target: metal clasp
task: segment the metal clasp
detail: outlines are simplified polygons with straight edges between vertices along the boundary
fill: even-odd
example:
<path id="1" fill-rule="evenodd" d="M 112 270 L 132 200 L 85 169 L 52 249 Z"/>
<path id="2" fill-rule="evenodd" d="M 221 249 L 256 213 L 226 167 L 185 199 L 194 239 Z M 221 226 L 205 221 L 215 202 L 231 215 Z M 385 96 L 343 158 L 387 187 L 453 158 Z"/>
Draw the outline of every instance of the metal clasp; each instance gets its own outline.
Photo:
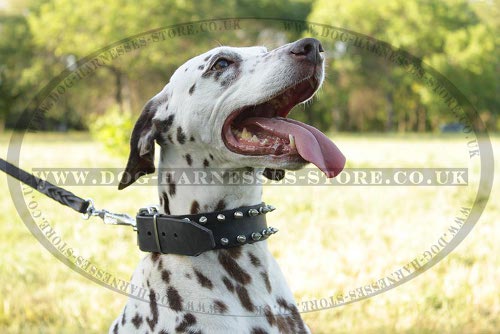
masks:
<path id="1" fill-rule="evenodd" d="M 94 203 L 92 199 L 86 199 L 89 203 L 89 207 L 87 208 L 87 212 L 83 215 L 83 219 L 87 220 L 94 216 L 97 216 L 101 218 L 105 224 L 114 225 L 119 225 L 132 226 L 134 230 L 137 230 L 136 222 L 135 218 L 134 218 L 127 214 L 121 214 L 113 213 L 103 209 L 102 210 L 98 210 L 94 207 Z"/>
<path id="2" fill-rule="evenodd" d="M 138 214 L 139 215 L 150 215 L 159 214 L 159 207 L 156 205 L 150 205 L 146 207 L 144 207 L 139 209 Z"/>

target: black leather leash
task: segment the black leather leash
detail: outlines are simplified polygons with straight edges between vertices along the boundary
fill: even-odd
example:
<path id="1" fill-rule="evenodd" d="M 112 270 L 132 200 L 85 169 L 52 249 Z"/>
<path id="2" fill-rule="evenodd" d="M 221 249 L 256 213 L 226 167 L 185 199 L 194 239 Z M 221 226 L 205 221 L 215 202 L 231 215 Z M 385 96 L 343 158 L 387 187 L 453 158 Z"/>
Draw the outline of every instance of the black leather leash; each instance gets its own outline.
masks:
<path id="1" fill-rule="evenodd" d="M 210 250 L 230 248 L 264 240 L 279 230 L 267 226 L 265 214 L 274 210 L 273 206 L 262 203 L 257 205 L 240 207 L 236 209 L 191 215 L 183 215 L 177 216 L 160 214 L 157 207 L 153 206 L 140 209 L 135 219 L 129 215 L 112 213 L 106 210 L 96 210 L 92 200 L 79 197 L 73 193 L 39 178 L 19 168 L 0 158 L 0 170 L 56 201 L 82 214 L 84 219 L 88 219 L 93 216 L 98 216 L 107 224 L 132 226 L 138 234 L 138 245 L 141 251 L 194 256 Z"/>
<path id="2" fill-rule="evenodd" d="M 63 205 L 67 206 L 80 213 L 85 214 L 90 206 L 90 201 L 85 200 L 66 190 L 54 185 L 47 181 L 41 179 L 23 170 L 0 158 L 0 170 L 29 186 L 52 199 L 57 201 Z"/>

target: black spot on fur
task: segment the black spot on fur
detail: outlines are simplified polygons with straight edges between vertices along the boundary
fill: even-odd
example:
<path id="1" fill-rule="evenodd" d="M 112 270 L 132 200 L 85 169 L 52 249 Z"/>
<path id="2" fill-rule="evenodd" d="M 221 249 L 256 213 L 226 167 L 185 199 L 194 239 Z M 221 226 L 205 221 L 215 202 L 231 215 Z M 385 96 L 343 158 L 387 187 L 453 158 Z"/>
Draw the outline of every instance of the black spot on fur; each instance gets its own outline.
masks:
<path id="1" fill-rule="evenodd" d="M 209 55 L 205 58 L 204 59 L 205 62 L 209 60 L 207 59 L 210 59 L 211 55 Z"/>
<path id="2" fill-rule="evenodd" d="M 290 328 L 289 325 L 286 320 L 286 317 L 281 315 L 277 315 L 276 317 L 276 321 L 278 329 L 280 333 L 291 333 L 293 332 L 293 328 Z"/>
<path id="3" fill-rule="evenodd" d="M 192 165 L 192 159 L 190 154 L 186 154 L 185 156 L 187 164 L 190 166 Z"/>
<path id="4" fill-rule="evenodd" d="M 195 84 L 194 84 L 190 87 L 189 92 L 189 94 L 192 95 L 195 89 Z"/>
<path id="5" fill-rule="evenodd" d="M 250 258 L 251 263 L 256 267 L 257 267 L 261 266 L 261 262 L 260 261 L 253 253 L 248 253 L 248 254 Z"/>
<path id="6" fill-rule="evenodd" d="M 191 214 L 198 214 L 200 211 L 200 206 L 199 204 L 195 199 L 192 203 L 190 211 Z"/>
<path id="7" fill-rule="evenodd" d="M 143 321 L 143 319 L 137 312 L 131 320 L 135 328 L 138 329 L 141 325 Z"/>
<path id="8" fill-rule="evenodd" d="M 153 121 L 156 128 L 158 132 L 162 134 L 168 132 L 170 129 L 173 123 L 174 117 L 174 115 L 170 115 L 164 120 L 155 120 Z"/>
<path id="9" fill-rule="evenodd" d="M 238 282 L 244 285 L 251 282 L 251 277 L 225 250 L 221 250 L 218 255 L 218 259 L 221 264 L 230 277 L 234 278 Z"/>
<path id="10" fill-rule="evenodd" d="M 242 248 L 240 247 L 233 247 L 226 250 L 226 251 L 232 258 L 237 259 L 241 256 L 242 252 Z"/>
<path id="11" fill-rule="evenodd" d="M 169 133 L 167 136 L 168 141 L 173 144 L 174 143 L 172 137 L 173 136 Z"/>
<path id="12" fill-rule="evenodd" d="M 126 305 L 123 312 L 121 323 L 123 327 L 124 326 L 126 322 Z"/>
<path id="13" fill-rule="evenodd" d="M 177 332 L 185 332 L 188 328 L 195 324 L 196 324 L 196 319 L 194 315 L 190 313 L 186 313 L 184 316 L 182 321 L 181 322 L 175 329 Z M 191 332 L 192 331 L 188 332 L 191 333 Z"/>
<path id="14" fill-rule="evenodd" d="M 241 285 L 237 285 L 236 288 L 236 292 L 242 306 L 247 310 L 251 312 L 255 311 L 254 310 L 254 306 L 252 302 L 248 293 L 247 289 Z"/>
<path id="15" fill-rule="evenodd" d="M 146 320 L 152 332 L 153 331 L 155 327 L 158 322 L 159 315 L 158 310 L 158 306 L 156 300 L 156 296 L 155 292 L 151 288 L 149 296 L 150 300 L 150 313 L 152 317 L 152 318 L 147 317 Z"/>
<path id="16" fill-rule="evenodd" d="M 276 319 L 269 306 L 266 306 L 264 312 L 264 313 L 266 317 L 267 322 L 272 326 L 276 323 Z"/>
<path id="17" fill-rule="evenodd" d="M 209 154 L 210 159 L 213 160 L 214 160 L 214 156 L 211 154 Z"/>
<path id="18" fill-rule="evenodd" d="M 209 161 L 206 159 L 203 160 L 203 165 L 205 168 L 209 167 Z"/>
<path id="19" fill-rule="evenodd" d="M 228 308 L 226 304 L 223 301 L 219 300 L 215 300 L 214 303 L 214 309 L 216 312 L 217 313 L 222 314 L 226 313 Z"/>
<path id="20" fill-rule="evenodd" d="M 157 260 L 159 259 L 161 254 L 157 252 L 153 252 L 152 254 L 151 252 L 151 258 L 153 262 L 159 261 Z"/>
<path id="21" fill-rule="evenodd" d="M 200 65 L 198 68 L 199 70 L 203 70 L 204 69 L 204 65 Z"/>
<path id="22" fill-rule="evenodd" d="M 251 334 L 267 334 L 269 333 L 262 328 L 260 327 L 255 327 L 253 328 L 252 329 Z"/>
<path id="23" fill-rule="evenodd" d="M 118 323 L 115 323 L 115 325 L 113 329 L 113 334 L 118 334 Z"/>
<path id="24" fill-rule="evenodd" d="M 171 287 L 169 287 L 167 291 L 167 297 L 169 304 L 170 307 L 175 311 L 181 311 L 182 309 L 182 299 L 178 292 L 175 288 Z"/>
<path id="25" fill-rule="evenodd" d="M 180 144 L 184 144 L 186 140 L 186 136 L 183 131 L 181 127 L 178 127 L 177 130 L 177 140 Z"/>
<path id="26" fill-rule="evenodd" d="M 226 287 L 230 292 L 234 292 L 235 289 L 233 284 L 232 283 L 229 279 L 228 277 L 224 276 L 223 278 L 223 282 Z"/>
<path id="27" fill-rule="evenodd" d="M 213 284 L 211 280 L 209 278 L 199 271 L 195 269 L 194 272 L 197 278 L 198 283 L 203 287 L 208 289 L 212 289 L 213 288 Z"/>
<path id="28" fill-rule="evenodd" d="M 176 184 L 174 183 L 172 174 L 168 173 L 167 176 L 166 176 L 169 187 L 169 193 L 172 197 L 173 196 L 176 194 Z"/>
<path id="29" fill-rule="evenodd" d="M 195 139 L 192 135 L 190 138 L 190 142 L 194 142 L 195 140 Z"/>
<path id="30" fill-rule="evenodd" d="M 214 211 L 222 211 L 226 208 L 226 204 L 224 200 L 220 199 L 222 200 L 219 200 L 215 207 Z"/>
<path id="31" fill-rule="evenodd" d="M 272 292 L 272 289 L 268 274 L 266 271 L 264 271 L 260 273 L 260 274 L 264 281 L 266 288 L 269 294 L 270 293 Z"/>
<path id="32" fill-rule="evenodd" d="M 296 306 L 292 303 L 288 303 L 285 299 L 280 297 L 281 298 L 277 298 L 277 302 L 281 309 L 289 311 L 289 314 L 285 316 L 278 316 L 277 319 L 278 327 L 281 331 L 284 326 L 284 321 L 286 321 L 286 325 L 288 326 L 288 330 L 283 331 L 286 332 L 293 332 L 302 333 L 306 332 L 305 330 L 305 326 L 302 320 L 299 312 Z"/>
<path id="33" fill-rule="evenodd" d="M 285 176 L 285 170 L 279 169 L 264 168 L 263 175 L 267 178 L 271 180 L 278 181 L 282 180 Z"/>
<path id="34" fill-rule="evenodd" d="M 165 214 L 170 215 L 169 204 L 169 200 L 167 195 L 165 191 L 162 191 L 163 205 L 163 207 Z"/>
<path id="35" fill-rule="evenodd" d="M 170 278 L 171 272 L 168 270 L 163 270 L 161 276 L 163 281 L 168 284 L 170 283 Z"/>
<path id="36" fill-rule="evenodd" d="M 186 67 L 184 71 L 186 72 L 188 69 L 188 67 Z"/>

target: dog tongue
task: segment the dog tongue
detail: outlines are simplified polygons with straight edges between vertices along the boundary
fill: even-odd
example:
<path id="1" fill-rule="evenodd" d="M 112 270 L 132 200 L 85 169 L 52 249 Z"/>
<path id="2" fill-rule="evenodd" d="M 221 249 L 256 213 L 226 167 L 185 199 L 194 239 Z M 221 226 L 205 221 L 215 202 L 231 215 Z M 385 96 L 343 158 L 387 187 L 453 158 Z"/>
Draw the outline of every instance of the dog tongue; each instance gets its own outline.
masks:
<path id="1" fill-rule="evenodd" d="M 295 139 L 295 144 L 298 152 L 303 159 L 314 164 L 330 178 L 334 177 L 340 173 L 344 167 L 346 159 L 334 143 L 320 131 L 311 126 L 292 119 L 284 118 L 268 118 L 257 117 L 247 119 L 246 123 L 250 123 L 259 127 L 267 132 L 282 138 L 287 138 L 290 133 Z"/>

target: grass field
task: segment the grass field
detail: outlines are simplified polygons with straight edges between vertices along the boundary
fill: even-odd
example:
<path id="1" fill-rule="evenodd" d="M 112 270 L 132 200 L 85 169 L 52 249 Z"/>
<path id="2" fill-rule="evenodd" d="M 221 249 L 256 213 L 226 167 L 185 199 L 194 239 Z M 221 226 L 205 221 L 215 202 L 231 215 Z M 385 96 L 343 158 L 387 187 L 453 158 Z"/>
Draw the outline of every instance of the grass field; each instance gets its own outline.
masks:
<path id="1" fill-rule="evenodd" d="M 471 206 L 476 190 L 479 165 L 469 159 L 465 139 L 459 136 L 412 135 L 407 136 L 389 135 L 338 135 L 335 140 L 347 157 L 349 167 L 469 167 L 469 187 L 291 186 L 286 187 L 270 186 L 264 189 L 264 200 L 279 208 L 267 219 L 281 231 L 269 244 L 292 288 L 298 303 L 347 293 L 390 274 L 427 250 L 452 224 L 461 207 Z M 464 241 L 440 263 L 403 285 L 375 297 L 337 308 L 302 314 L 313 333 L 500 333 L 500 205 L 499 201 L 500 182 L 497 176 L 487 208 L 476 226 Z M 14 208 L 5 177 L 1 175 L 0 221 L 2 228 L 0 247 L 0 300 L 0 333 L 103 333 L 124 305 L 126 297 L 98 285 L 81 276 L 52 256 L 31 234 Z M 127 280 L 142 255 L 137 249 L 133 233 L 129 228 L 104 226 L 98 221 L 83 222 L 78 215 L 40 195 L 35 195 L 38 207 L 60 236 L 80 254 L 118 277 Z M 31 135 L 24 140 L 21 153 L 21 166 L 26 167 L 124 167 L 125 160 L 110 155 L 83 133 Z M 83 197 L 91 197 L 101 206 L 119 212 L 134 214 L 139 206 L 156 201 L 156 187 L 132 187 L 120 193 L 113 187 L 87 187 L 69 187 Z M 0 134 L 0 156 L 5 157 L 9 138 L 8 134 Z M 492 138 L 498 166 L 500 154 L 500 138 Z"/>

